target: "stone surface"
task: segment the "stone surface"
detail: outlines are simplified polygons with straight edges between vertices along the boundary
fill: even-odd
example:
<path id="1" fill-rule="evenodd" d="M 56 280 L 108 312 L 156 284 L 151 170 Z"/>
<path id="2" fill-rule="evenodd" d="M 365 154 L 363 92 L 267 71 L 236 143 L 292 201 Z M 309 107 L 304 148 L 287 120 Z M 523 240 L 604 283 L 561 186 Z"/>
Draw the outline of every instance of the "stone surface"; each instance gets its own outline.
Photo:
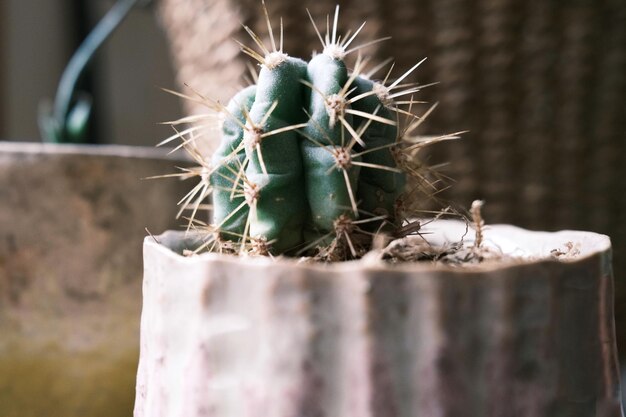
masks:
<path id="1" fill-rule="evenodd" d="M 138 371 L 135 417 L 291 417 L 295 416 L 406 417 L 466 416 L 471 417 L 617 417 L 622 416 L 618 367 L 615 344 L 610 243 L 606 236 L 582 232 L 538 233 L 507 226 L 490 226 L 485 233 L 485 244 L 509 254 L 527 258 L 502 264 L 453 268 L 427 263 L 390 266 L 364 261 L 327 265 L 299 264 L 292 260 L 259 258 L 240 259 L 211 253 L 188 258 L 178 255 L 186 245 L 180 233 L 170 232 L 144 242 L 145 267 L 141 332 L 141 357 Z M 464 224 L 441 222 L 428 228 L 432 242 L 457 241 L 465 232 Z M 570 243 L 580 254 L 560 261 L 550 257 L 551 249 L 564 249 Z"/>
<path id="2" fill-rule="evenodd" d="M 138 353 L 138 329 L 141 304 L 141 241 L 146 234 L 144 227 L 156 232 L 176 226 L 175 204 L 189 186 L 174 180 L 142 181 L 144 177 L 172 172 L 177 161 L 166 158 L 164 152 L 151 149 L 111 146 L 82 146 L 0 143 L 0 415 L 4 417 L 59 416 L 119 417 L 131 415 L 133 404 L 133 389 Z"/>

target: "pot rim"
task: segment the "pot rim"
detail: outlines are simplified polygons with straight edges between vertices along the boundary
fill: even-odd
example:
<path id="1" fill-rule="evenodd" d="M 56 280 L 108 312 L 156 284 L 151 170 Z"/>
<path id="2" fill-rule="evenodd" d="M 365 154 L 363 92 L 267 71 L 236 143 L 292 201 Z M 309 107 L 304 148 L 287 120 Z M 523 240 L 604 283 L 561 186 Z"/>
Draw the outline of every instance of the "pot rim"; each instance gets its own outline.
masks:
<path id="1" fill-rule="evenodd" d="M 550 256 L 549 252 L 542 256 L 531 256 L 510 258 L 502 261 L 490 261 L 479 264 L 466 264 L 462 266 L 452 266 L 447 264 L 428 262 L 406 262 L 394 264 L 367 257 L 357 260 L 331 263 L 311 262 L 303 262 L 298 258 L 280 256 L 272 258 L 262 256 L 254 257 L 249 256 L 241 257 L 216 253 L 203 253 L 189 257 L 181 255 L 173 249 L 174 243 L 185 237 L 186 232 L 170 230 L 158 235 L 144 237 L 144 250 L 148 248 L 174 262 L 186 265 L 220 263 L 264 266 L 289 265 L 307 270 L 334 271 L 360 271 L 377 272 L 381 271 L 448 272 L 467 274 L 501 271 L 541 264 L 575 264 L 597 257 L 610 264 L 611 254 L 611 242 L 608 236 L 594 232 L 570 230 L 552 232 L 532 231 L 506 224 L 488 225 L 484 232 L 486 239 L 493 237 L 495 231 L 497 235 L 506 235 L 512 238 L 522 235 L 526 235 L 537 241 L 548 238 L 552 240 L 577 243 L 582 246 L 580 255 L 571 258 Z M 430 224 L 447 228 L 465 229 L 465 223 L 453 220 L 438 220 Z M 472 239 L 466 239 L 466 243 L 471 243 Z"/>
<path id="2" fill-rule="evenodd" d="M 0 141 L 0 153 L 9 154 L 22 154 L 66 155 L 95 156 L 133 158 L 177 160 L 188 160 L 188 158 L 180 153 L 171 154 L 171 148 L 159 148 L 147 146 L 136 146 L 112 144 L 62 144 L 34 142 Z"/>

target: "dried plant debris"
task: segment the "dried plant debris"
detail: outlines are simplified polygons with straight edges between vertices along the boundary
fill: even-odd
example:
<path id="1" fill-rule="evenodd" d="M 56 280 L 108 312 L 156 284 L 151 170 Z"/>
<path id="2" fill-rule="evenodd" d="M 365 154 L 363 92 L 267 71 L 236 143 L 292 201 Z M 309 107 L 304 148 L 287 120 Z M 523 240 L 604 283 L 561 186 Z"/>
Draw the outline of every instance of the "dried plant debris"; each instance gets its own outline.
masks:
<path id="1" fill-rule="evenodd" d="M 431 219 L 424 221 L 415 220 L 403 228 L 406 230 L 412 229 L 411 233 L 393 240 L 378 248 L 374 248 L 366 257 L 368 261 L 380 260 L 392 263 L 415 262 L 432 262 L 455 266 L 473 265 L 491 261 L 512 261 L 516 258 L 484 244 L 484 230 L 486 226 L 481 213 L 483 201 L 475 201 L 470 211 L 471 221 L 466 218 L 462 217 L 466 225 L 465 234 L 457 241 L 450 241 L 436 245 L 428 239 L 428 225 L 443 217 L 459 217 L 458 213 L 452 211 L 449 207 L 439 212 Z M 474 233 L 473 241 L 471 237 L 471 229 Z"/>
<path id="2" fill-rule="evenodd" d="M 571 259 L 575 258 L 580 255 L 580 243 L 567 242 L 564 244 L 564 248 L 557 248 L 553 249 L 550 253 L 552 257 L 559 259 Z"/>
<path id="3" fill-rule="evenodd" d="M 416 133 L 438 104 L 422 109 L 425 103 L 415 99 L 415 95 L 432 84 L 418 84 L 407 80 L 425 59 L 395 78 L 391 61 L 373 64 L 358 54 L 362 48 L 388 38 L 359 42 L 358 36 L 365 23 L 353 31 L 339 34 L 339 7 L 324 20 L 325 35 L 313 17 L 308 15 L 324 50 L 308 62 L 288 55 L 283 49 L 283 26 L 280 22 L 279 36 L 275 37 L 270 17 L 263 3 L 269 37 L 269 44 L 244 25 L 254 46 L 239 42 L 242 51 L 255 61 L 260 70 L 251 69 L 250 85 L 238 92 L 226 106 L 191 89 L 193 94 L 171 93 L 204 105 L 209 113 L 167 122 L 175 132 L 158 145 L 178 143 L 175 150 L 185 149 L 197 166 L 164 176 L 195 180 L 196 184 L 179 202 L 179 217 L 186 219 L 186 229 L 202 237 L 197 247 L 187 254 L 196 254 L 204 251 L 251 256 L 296 256 L 319 262 L 334 262 L 361 258 L 373 249 L 386 259 L 397 261 L 428 259 L 447 259 L 462 249 L 462 243 L 436 253 L 420 244 L 412 248 L 424 225 L 414 218 L 430 213 L 426 208 L 443 205 L 437 196 L 451 181 L 435 166 L 427 166 L 421 157 L 423 148 L 444 141 L 457 139 L 462 132 L 426 137 Z M 203 155 L 201 142 L 218 139 L 220 145 L 213 155 Z M 479 243 L 467 257 L 472 261 L 486 257 Z M 448 208 L 434 211 L 435 218 L 459 214 Z M 199 213 L 209 213 L 209 220 L 201 220 Z M 383 73 L 382 79 L 375 79 L 377 73 Z"/>

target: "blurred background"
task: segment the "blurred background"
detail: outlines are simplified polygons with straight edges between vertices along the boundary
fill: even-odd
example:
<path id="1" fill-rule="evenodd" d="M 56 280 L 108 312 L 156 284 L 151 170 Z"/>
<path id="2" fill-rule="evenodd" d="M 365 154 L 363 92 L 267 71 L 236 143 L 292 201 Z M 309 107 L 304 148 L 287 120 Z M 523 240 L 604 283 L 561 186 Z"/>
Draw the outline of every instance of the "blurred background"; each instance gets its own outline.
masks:
<path id="1" fill-rule="evenodd" d="M 40 139 L 37 121 L 38 105 L 43 98 L 54 99 L 61 75 L 73 53 L 82 41 L 113 4 L 112 0 L 1 0 L 0 5 L 0 134 L 1 140 L 36 141 Z M 94 100 L 92 123 L 89 134 L 89 142 L 154 146 L 168 130 L 158 126 L 158 122 L 181 116 L 178 100 L 160 90 L 160 87 L 174 88 L 174 74 L 165 36 L 158 26 L 153 7 L 132 9 L 126 19 L 95 54 L 92 65 L 88 67 L 80 89 L 92 93 Z"/>
<path id="2" fill-rule="evenodd" d="M 139 348 L 139 321 L 141 310 L 142 241 L 148 230 L 156 234 L 179 227 L 175 204 L 187 191 L 188 184 L 175 181 L 141 181 L 146 177 L 170 173 L 179 162 L 152 148 L 169 130 L 157 123 L 182 116 L 179 99 L 161 91 L 159 87 L 177 88 L 164 32 L 159 28 L 153 7 L 135 7 L 95 54 L 77 88 L 93 96 L 92 113 L 84 141 L 94 145 L 47 144 L 43 147 L 25 142 L 41 142 L 37 113 L 42 99 L 54 100 L 61 76 L 77 47 L 116 2 L 109 0 L 0 0 L 0 415 L 4 417 L 101 417 L 124 417 L 132 415 Z"/>
<path id="3" fill-rule="evenodd" d="M 487 223 L 510 223 L 535 230 L 582 229 L 608 234 L 613 240 L 616 283 L 617 336 L 623 359 L 626 351 L 626 165 L 623 160 L 626 153 L 626 2 L 622 0 L 310 0 L 301 1 L 271 0 L 267 4 L 276 26 L 280 15 L 285 19 L 285 50 L 292 55 L 308 58 L 311 50 L 321 48 L 303 8 L 308 7 L 321 24 L 337 2 L 342 6 L 341 29 L 355 29 L 365 19 L 368 23 L 359 38 L 363 41 L 390 35 L 392 39 L 364 50 L 377 62 L 394 56 L 396 77 L 424 57 L 429 58 L 411 77 L 411 81 L 440 83 L 423 91 L 418 98 L 441 104 L 423 128 L 425 134 L 470 130 L 462 140 L 439 145 L 426 156 L 431 163 L 451 162 L 444 172 L 456 181 L 443 197 L 466 209 L 474 199 L 485 199 L 484 215 Z M 202 110 L 161 91 L 158 86 L 189 92 L 184 83 L 211 97 L 225 100 L 241 85 L 247 61 L 232 38 L 251 44 L 239 22 L 249 25 L 264 38 L 267 34 L 258 0 L 159 0 L 146 7 L 136 7 L 98 52 L 79 87 L 93 95 L 93 113 L 87 141 L 94 143 L 152 146 L 170 132 L 156 123 Z M 0 140 L 37 141 L 40 137 L 37 125 L 37 109 L 42 98 L 53 98 L 62 72 L 74 50 L 114 2 L 109 0 L 3 0 L 0 4 Z"/>

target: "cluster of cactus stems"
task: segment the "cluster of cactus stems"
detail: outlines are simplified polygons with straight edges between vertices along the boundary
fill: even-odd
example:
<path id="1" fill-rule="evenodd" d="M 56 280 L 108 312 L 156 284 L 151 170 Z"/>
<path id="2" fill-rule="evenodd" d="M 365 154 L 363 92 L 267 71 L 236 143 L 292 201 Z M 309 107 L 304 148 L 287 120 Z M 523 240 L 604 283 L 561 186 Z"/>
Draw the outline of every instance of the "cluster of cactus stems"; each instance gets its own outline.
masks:
<path id="1" fill-rule="evenodd" d="M 437 189 L 436 180 L 428 179 L 415 154 L 426 144 L 458 137 L 454 134 L 435 137 L 416 137 L 415 131 L 436 105 L 419 116 L 412 110 L 423 102 L 415 101 L 413 95 L 426 86 L 404 82 L 423 60 L 391 82 L 392 65 L 381 82 L 371 78 L 389 64 L 388 60 L 367 70 L 368 62 L 359 54 L 351 71 L 343 60 L 350 54 L 383 39 L 379 39 L 356 46 L 352 45 L 364 25 L 342 37 L 337 32 L 339 9 L 337 5 L 332 23 L 327 15 L 325 37 L 321 34 L 313 18 L 308 14 L 324 49 L 308 62 L 288 55 L 283 50 L 283 29 L 281 20 L 278 44 L 274 35 L 267 10 L 263 4 L 271 45 L 267 47 L 258 36 L 246 27 L 258 50 L 240 44 L 242 51 L 260 63 L 260 72 L 254 74 L 255 83 L 239 91 L 226 106 L 195 93 L 197 97 L 182 96 L 205 103 L 212 111 L 211 115 L 193 116 L 170 123 L 174 126 L 198 121 L 207 117 L 209 121 L 176 133 L 162 142 L 167 143 L 178 138 L 200 166 L 173 175 L 197 177 L 201 180 L 179 203 L 182 210 L 190 209 L 189 226 L 205 232 L 204 242 L 196 251 L 205 250 L 270 255 L 293 255 L 314 254 L 323 260 L 340 260 L 356 258 L 369 250 L 375 235 L 400 236 L 413 230 L 409 219 L 416 214 L 414 209 L 428 187 L 433 194 Z M 194 144 L 208 128 L 221 129 L 221 143 L 210 159 L 205 158 Z M 212 194 L 211 221 L 206 223 L 196 219 L 197 210 L 203 209 L 208 196 Z"/>

